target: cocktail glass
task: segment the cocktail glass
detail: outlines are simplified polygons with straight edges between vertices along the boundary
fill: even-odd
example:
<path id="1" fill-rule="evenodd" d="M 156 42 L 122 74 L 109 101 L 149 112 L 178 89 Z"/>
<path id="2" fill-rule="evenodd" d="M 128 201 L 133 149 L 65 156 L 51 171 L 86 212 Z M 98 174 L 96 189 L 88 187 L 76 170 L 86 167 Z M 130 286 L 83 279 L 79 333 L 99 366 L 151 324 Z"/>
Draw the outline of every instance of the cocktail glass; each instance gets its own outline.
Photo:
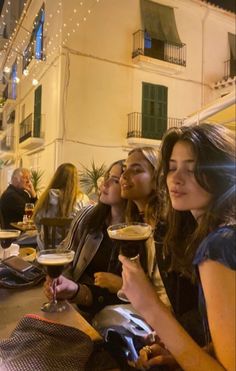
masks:
<path id="1" fill-rule="evenodd" d="M 149 224 L 136 222 L 129 223 L 122 223 L 109 226 L 107 230 L 109 237 L 115 241 L 119 249 L 120 253 L 125 256 L 131 260 L 135 262 L 139 257 L 140 252 L 143 246 L 145 241 L 149 238 L 152 232 L 152 228 Z M 118 292 L 117 295 L 119 299 L 124 301 L 128 301 L 128 300 L 124 293 L 121 288 Z"/>
<path id="2" fill-rule="evenodd" d="M 52 280 L 52 286 L 53 296 L 51 301 L 42 305 L 41 310 L 45 312 L 51 312 L 49 313 L 57 312 L 61 312 L 67 308 L 65 301 L 58 301 L 56 297 L 56 293 L 57 279 L 61 274 L 66 265 L 72 262 L 74 257 L 74 251 L 70 250 L 52 249 L 46 249 L 38 252 L 36 256 L 37 262 L 45 267 L 47 273 Z"/>
<path id="3" fill-rule="evenodd" d="M 19 236 L 21 232 L 19 231 L 21 230 L 11 229 L 0 229 L 0 242 L 1 246 L 3 249 L 3 255 L 2 259 L 3 261 L 6 257 L 6 253 L 5 249 L 9 248 L 12 242 L 16 240 Z"/>

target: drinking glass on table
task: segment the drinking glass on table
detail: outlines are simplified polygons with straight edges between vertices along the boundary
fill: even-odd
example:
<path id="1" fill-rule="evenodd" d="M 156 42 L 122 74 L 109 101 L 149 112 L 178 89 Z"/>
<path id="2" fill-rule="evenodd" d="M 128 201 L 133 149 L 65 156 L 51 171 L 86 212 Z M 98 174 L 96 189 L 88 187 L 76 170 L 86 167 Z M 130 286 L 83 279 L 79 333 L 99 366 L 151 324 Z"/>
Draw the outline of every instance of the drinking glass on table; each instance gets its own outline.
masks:
<path id="1" fill-rule="evenodd" d="M 136 222 L 129 223 L 122 223 L 109 226 L 107 230 L 109 237 L 115 241 L 119 249 L 120 253 L 128 258 L 132 261 L 136 261 L 139 257 L 140 252 L 143 246 L 145 241 L 149 238 L 152 232 L 152 228 L 149 224 Z M 119 299 L 124 301 L 128 301 L 127 297 L 126 297 L 121 288 L 118 292 L 117 295 Z"/>
<path id="2" fill-rule="evenodd" d="M 56 297 L 56 293 L 57 279 L 61 274 L 66 265 L 72 262 L 74 257 L 74 251 L 69 250 L 53 249 L 46 249 L 38 252 L 36 256 L 37 262 L 45 267 L 49 276 L 52 280 L 52 286 L 53 296 L 51 301 L 42 305 L 41 309 L 42 311 L 51 313 L 56 312 L 61 312 L 66 309 L 66 303 L 62 301 L 57 301 Z"/>
<path id="3" fill-rule="evenodd" d="M 2 259 L 3 261 L 6 257 L 6 253 L 5 249 L 9 248 L 12 242 L 18 238 L 21 232 L 19 231 L 21 230 L 9 229 L 0 229 L 0 244 L 3 249 L 3 255 Z"/>
<path id="4" fill-rule="evenodd" d="M 34 204 L 32 203 L 26 203 L 25 206 L 25 215 L 27 215 L 27 218 L 29 222 L 32 218 L 34 209 Z"/>

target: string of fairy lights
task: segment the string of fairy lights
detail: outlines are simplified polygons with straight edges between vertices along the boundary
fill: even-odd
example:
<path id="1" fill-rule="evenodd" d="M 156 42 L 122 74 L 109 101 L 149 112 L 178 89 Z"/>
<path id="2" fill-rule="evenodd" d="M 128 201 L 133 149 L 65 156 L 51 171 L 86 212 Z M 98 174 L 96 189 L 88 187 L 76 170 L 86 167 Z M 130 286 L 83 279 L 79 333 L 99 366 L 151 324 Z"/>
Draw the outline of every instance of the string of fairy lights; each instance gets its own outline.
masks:
<path id="1" fill-rule="evenodd" d="M 63 0 L 54 1 L 52 7 L 52 0 L 44 0 L 44 9 L 45 9 L 42 35 L 43 39 L 42 57 L 37 59 L 34 52 L 35 48 L 36 40 L 34 40 L 30 43 L 31 37 L 37 22 L 38 12 L 34 17 L 31 23 L 31 28 L 25 26 L 32 17 L 31 6 L 32 2 L 29 0 L 23 3 L 23 8 L 20 19 L 13 20 L 15 23 L 12 33 L 6 41 L 0 53 L 0 59 L 4 59 L 2 67 L 5 74 L 10 75 L 11 73 L 13 64 L 16 63 L 17 68 L 17 76 L 14 76 L 14 83 L 20 83 L 21 77 L 21 66 L 24 60 L 26 67 L 23 71 L 24 78 L 31 78 L 32 84 L 37 86 L 39 79 L 39 75 L 42 70 L 42 63 L 49 64 L 59 54 L 62 48 L 66 46 L 71 37 L 81 30 L 83 23 L 87 21 L 90 15 L 94 13 L 94 9 L 101 0 L 82 0 L 74 1 L 72 5 L 65 4 L 67 16 L 65 20 L 65 8 L 63 8 Z M 10 19 L 11 15 L 11 8 L 13 0 L 8 0 L 5 5 L 0 18 L 0 32 L 3 36 L 3 31 Z M 25 53 L 27 49 L 29 56 Z M 34 59 L 34 63 L 29 63 Z"/>

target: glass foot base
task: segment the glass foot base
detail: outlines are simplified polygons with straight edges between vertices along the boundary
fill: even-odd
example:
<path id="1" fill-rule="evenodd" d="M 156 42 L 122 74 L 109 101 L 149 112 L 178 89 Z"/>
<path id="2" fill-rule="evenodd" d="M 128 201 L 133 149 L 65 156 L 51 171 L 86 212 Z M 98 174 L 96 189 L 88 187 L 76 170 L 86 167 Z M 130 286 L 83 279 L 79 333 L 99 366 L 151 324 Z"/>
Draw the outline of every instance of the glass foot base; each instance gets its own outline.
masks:
<path id="1" fill-rule="evenodd" d="M 130 302 L 128 298 L 126 296 L 122 290 L 119 290 L 117 293 L 117 297 L 121 300 L 125 302 L 129 302 L 128 303 Z"/>
<path id="2" fill-rule="evenodd" d="M 41 306 L 41 310 L 44 312 L 53 313 L 57 312 L 61 312 L 67 309 L 68 307 L 66 302 L 62 301 L 57 301 L 55 302 L 51 302 L 45 303 Z"/>

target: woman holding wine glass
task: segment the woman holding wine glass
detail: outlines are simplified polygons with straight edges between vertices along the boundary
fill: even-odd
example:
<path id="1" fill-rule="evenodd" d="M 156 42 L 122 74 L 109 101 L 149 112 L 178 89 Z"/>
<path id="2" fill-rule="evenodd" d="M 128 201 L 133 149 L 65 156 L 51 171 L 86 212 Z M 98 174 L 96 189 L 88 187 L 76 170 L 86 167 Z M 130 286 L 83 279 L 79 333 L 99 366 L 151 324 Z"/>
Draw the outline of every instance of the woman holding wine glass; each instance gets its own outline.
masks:
<path id="1" fill-rule="evenodd" d="M 201 348 L 194 339 L 175 318 L 172 312 L 164 306 L 146 278 L 144 273 L 138 264 L 133 264 L 127 259 L 120 256 L 123 267 L 124 290 L 134 306 L 154 329 L 162 341 L 162 348 L 154 344 L 143 350 L 145 358 L 142 353 L 138 364 L 142 369 L 161 364 L 166 362 L 187 371 L 202 370 L 235 370 L 235 338 L 236 330 L 235 326 L 236 296 L 235 292 L 236 272 L 236 255 L 235 242 L 236 238 L 235 201 L 235 135 L 221 125 L 200 124 L 189 127 L 174 128 L 169 130 L 163 140 L 161 151 L 162 156 L 160 169 L 161 173 L 160 189 L 165 196 L 164 200 L 168 208 L 169 226 L 165 240 L 165 250 L 171 257 L 168 271 L 175 271 L 196 281 L 199 288 L 199 302 L 207 347 Z"/>
<path id="2" fill-rule="evenodd" d="M 143 249 L 140 254 L 140 262 L 143 268 L 153 285 L 156 292 L 166 307 L 171 308 L 178 320 L 197 342 L 202 345 L 205 345 L 204 331 L 198 307 L 198 289 L 197 284 L 192 281 L 191 278 L 176 271 L 169 271 L 170 260 L 170 256 L 166 254 L 163 245 L 168 225 L 165 206 L 162 201 L 164 195 L 160 194 L 159 185 L 159 181 L 160 177 L 159 172 L 159 154 L 151 147 L 140 147 L 131 150 L 125 162 L 124 171 L 120 179 L 121 187 L 121 195 L 128 200 L 127 211 L 127 220 L 147 223 L 152 226 L 153 232 L 153 237 L 149 238 L 145 244 L 146 249 Z"/>
<path id="3" fill-rule="evenodd" d="M 99 203 L 95 206 L 91 205 L 83 209 L 74 220 L 66 239 L 62 244 L 66 249 L 75 251 L 75 257 L 72 265 L 65 274 L 60 276 L 57 280 L 56 294 L 59 299 L 67 299 L 72 300 L 84 311 L 92 316 L 107 304 L 116 304 L 120 302 L 116 295 L 122 284 L 120 264 L 118 260 L 118 252 L 114 247 L 107 233 L 107 227 L 112 224 L 123 222 L 125 218 L 126 201 L 121 198 L 119 181 L 123 170 L 123 160 L 114 162 L 107 171 L 100 187 Z M 45 286 L 45 290 L 46 296 L 50 298 L 52 295 L 51 280 L 48 276 Z"/>

